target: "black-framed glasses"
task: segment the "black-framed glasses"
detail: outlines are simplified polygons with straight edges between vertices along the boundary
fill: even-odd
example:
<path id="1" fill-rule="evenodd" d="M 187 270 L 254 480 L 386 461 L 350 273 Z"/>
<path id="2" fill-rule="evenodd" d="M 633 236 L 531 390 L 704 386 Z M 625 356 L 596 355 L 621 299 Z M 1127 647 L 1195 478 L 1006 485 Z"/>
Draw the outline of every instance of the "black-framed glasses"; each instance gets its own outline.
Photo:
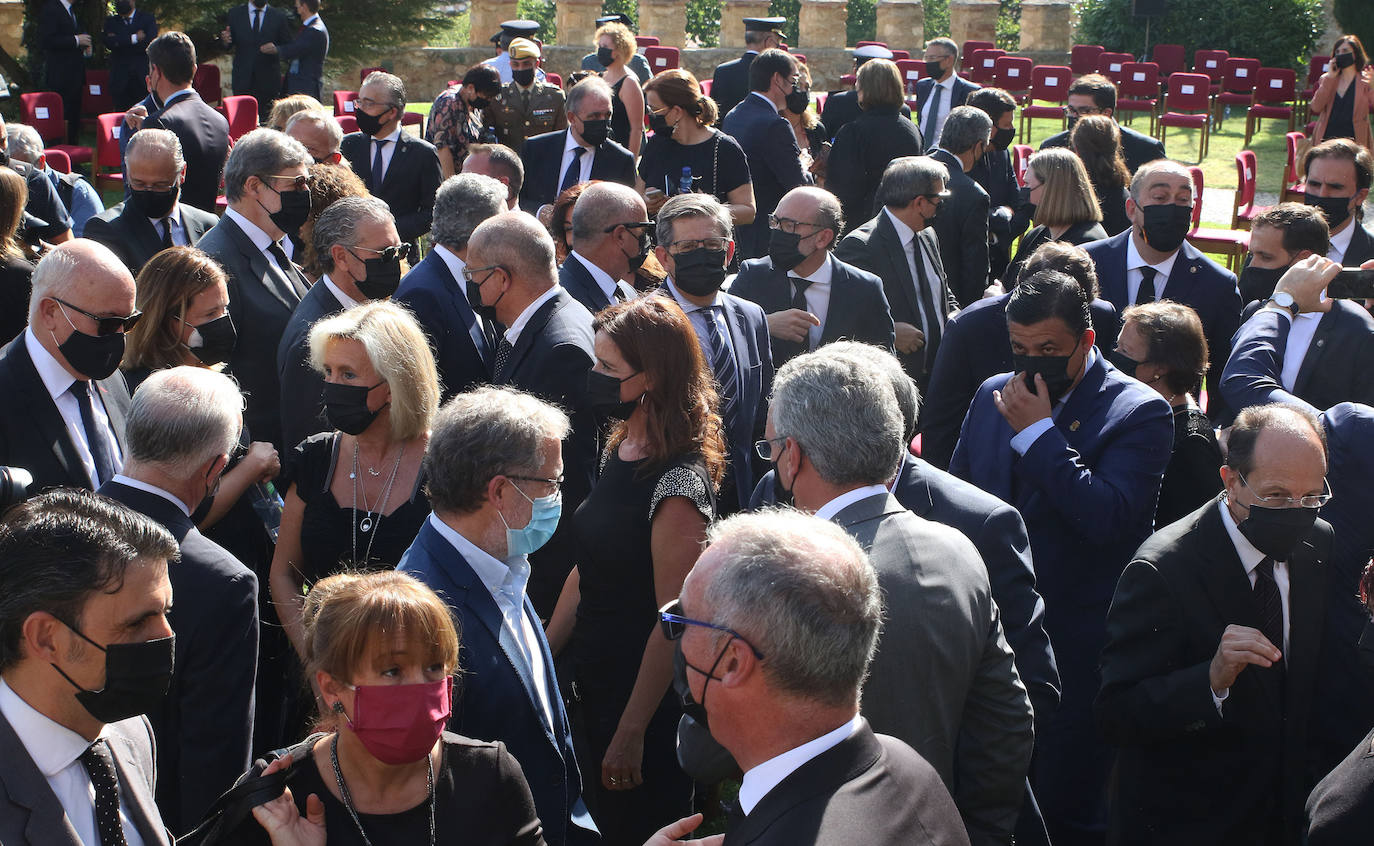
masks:
<path id="1" fill-rule="evenodd" d="M 756 454 L 763 460 L 770 461 L 777 455 L 781 455 L 782 447 L 786 441 L 786 437 L 777 437 L 770 439 L 761 439 L 756 441 L 754 445 Z M 777 449 L 773 448 L 776 442 L 778 445 Z"/>
<path id="2" fill-rule="evenodd" d="M 768 222 L 771 229 L 777 229 L 789 234 L 795 234 L 798 227 L 806 226 L 818 230 L 828 228 L 824 225 L 806 221 L 800 221 L 788 218 L 778 216 L 774 214 L 768 214 Z"/>
<path id="3" fill-rule="evenodd" d="M 94 321 L 97 325 L 97 334 L 102 336 L 131 331 L 141 318 L 142 312 L 136 309 L 129 315 L 123 317 L 99 316 L 94 314 L 57 297 L 51 298 L 63 308 L 69 308 Z"/>
<path id="4" fill-rule="evenodd" d="M 1271 508 L 1288 508 L 1299 507 L 1313 509 L 1321 508 L 1331 500 L 1332 495 L 1328 481 L 1324 480 L 1324 493 L 1319 495 L 1308 495 L 1296 498 L 1277 496 L 1260 496 L 1250 486 L 1243 473 L 1236 471 L 1243 486 L 1254 494 L 1260 506 Z"/>
<path id="5" fill-rule="evenodd" d="M 504 266 L 497 264 L 480 267 L 464 267 L 461 272 L 466 282 L 475 284 L 481 287 L 490 277 L 495 270 L 499 269 L 504 270 Z M 488 274 L 479 281 L 474 278 L 475 275 L 484 272 Z"/>
<path id="6" fill-rule="evenodd" d="M 929 201 L 934 202 L 938 200 L 942 201 L 952 196 L 952 192 L 947 190 L 940 192 L 932 192 L 919 195 L 928 199 Z"/>
<path id="7" fill-rule="evenodd" d="M 346 245 L 352 249 L 360 249 L 375 254 L 385 261 L 404 260 L 408 258 L 410 253 L 410 244 L 404 243 L 399 245 L 386 247 L 380 250 L 366 247 L 359 245 Z"/>
<path id="8" fill-rule="evenodd" d="M 683 616 L 680 600 L 673 600 L 661 608 L 659 613 L 661 630 L 665 638 L 670 641 L 680 640 L 688 626 L 698 626 L 726 633 L 746 644 L 757 659 L 763 660 L 766 655 L 751 644 L 749 640 L 731 628 L 708 622 L 697 620 Z"/>
<path id="9" fill-rule="evenodd" d="M 561 475 L 556 478 L 551 478 L 506 474 L 506 478 L 520 481 L 537 482 L 553 486 L 555 492 L 561 491 L 565 480 L 565 476 Z"/>
<path id="10" fill-rule="evenodd" d="M 657 225 L 652 221 L 632 221 L 626 222 L 616 223 L 606 227 L 602 230 L 604 234 L 609 234 L 619 227 L 624 227 L 628 229 L 648 229 L 651 237 L 653 233 L 653 228 Z"/>
<path id="11" fill-rule="evenodd" d="M 309 175 L 277 175 L 273 174 L 266 177 L 268 179 L 290 180 L 292 186 L 289 190 L 309 190 L 311 183 Z M 269 185 L 268 187 L 275 191 L 277 190 Z"/>

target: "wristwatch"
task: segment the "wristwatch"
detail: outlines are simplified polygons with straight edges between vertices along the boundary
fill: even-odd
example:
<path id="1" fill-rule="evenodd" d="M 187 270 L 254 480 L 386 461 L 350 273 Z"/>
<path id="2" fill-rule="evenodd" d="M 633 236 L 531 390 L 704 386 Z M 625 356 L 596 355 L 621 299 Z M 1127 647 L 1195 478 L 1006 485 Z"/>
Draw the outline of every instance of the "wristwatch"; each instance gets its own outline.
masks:
<path id="1" fill-rule="evenodd" d="M 1281 308 L 1288 310 L 1293 317 L 1297 317 L 1300 311 L 1299 307 L 1290 293 L 1286 292 L 1276 292 L 1267 302 L 1267 304 L 1271 303 Z"/>

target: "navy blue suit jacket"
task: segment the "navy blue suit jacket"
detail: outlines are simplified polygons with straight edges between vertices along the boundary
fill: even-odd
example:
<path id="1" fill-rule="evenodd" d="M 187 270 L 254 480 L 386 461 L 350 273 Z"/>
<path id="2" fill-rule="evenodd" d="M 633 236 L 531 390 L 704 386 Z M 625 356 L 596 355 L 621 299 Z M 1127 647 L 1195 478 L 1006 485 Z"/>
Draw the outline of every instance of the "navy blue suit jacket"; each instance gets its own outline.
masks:
<path id="1" fill-rule="evenodd" d="M 894 324 L 882 280 L 875 275 L 829 256 L 833 268 L 828 312 L 822 326 L 820 346 L 842 338 L 881 346 L 891 352 L 895 349 Z M 758 304 L 767 315 L 792 308 L 792 286 L 787 272 L 774 269 L 771 258 L 744 261 L 730 289 L 732 294 Z M 774 366 L 780 367 L 792 358 L 807 351 L 807 344 L 770 337 Z"/>
<path id="2" fill-rule="evenodd" d="M 315 14 L 311 23 L 303 27 L 295 39 L 287 43 L 277 45 L 279 59 L 289 62 L 285 83 L 285 94 L 305 93 L 320 100 L 323 67 L 330 43 L 327 29 L 319 16 Z"/>
<path id="3" fill-rule="evenodd" d="M 180 202 L 215 214 L 220 180 L 226 161 L 229 147 L 228 122 L 221 113 L 204 102 L 198 93 L 193 90 L 186 94 L 181 94 L 147 117 L 142 124 L 143 129 L 166 129 L 173 132 L 180 141 L 186 164 L 186 175 L 181 190 Z"/>
<path id="4" fill-rule="evenodd" d="M 746 154 L 755 196 L 756 214 L 753 222 L 736 228 L 737 253 L 742 260 L 766 255 L 769 236 L 768 218 L 784 195 L 792 189 L 810 182 L 810 177 L 802 170 L 796 140 L 790 124 L 763 98 L 749 93 L 723 120 L 721 129 L 738 142 Z"/>
<path id="5" fill-rule="evenodd" d="M 550 726 L 537 696 L 535 683 L 523 661 L 512 661 L 508 649 L 514 647 L 493 597 L 471 566 L 428 520 L 396 568 L 418 578 L 441 595 L 448 604 L 462 634 L 462 692 L 456 691 L 448 730 L 472 739 L 503 742 L 524 770 L 549 845 L 596 841 L 584 839 L 570 822 L 574 813 L 587 814 L 581 800 L 582 782 L 574 752 L 570 728 L 554 669 L 554 663 L 540 620 L 527 596 L 522 612 L 537 633 L 553 718 Z"/>
<path id="6" fill-rule="evenodd" d="M 282 335 L 276 351 L 276 364 L 280 385 L 280 409 L 283 444 L 289 449 L 315 433 L 333 430 L 324 417 L 323 392 L 324 378 L 309 362 L 309 332 L 315 322 L 343 311 L 345 307 L 321 280 L 312 286 L 293 312 Z"/>
<path id="7" fill-rule="evenodd" d="M 522 209 L 534 215 L 542 205 L 553 203 L 559 195 L 561 166 L 569 128 L 534 136 L 526 140 L 520 153 L 525 169 L 525 177 L 521 188 L 519 202 Z M 596 148 L 588 180 L 611 181 L 631 187 L 636 185 L 635 160 L 630 151 L 613 140 L 608 139 Z"/>
<path id="8" fill-rule="evenodd" d="M 576 257 L 570 254 L 559 269 L 559 284 L 580 303 L 593 314 L 609 306 L 611 302 L 586 266 Z M 617 281 L 617 286 L 627 299 L 633 299 L 637 294 L 633 287 L 622 281 Z"/>
<path id="9" fill-rule="evenodd" d="M 492 352 L 466 296 L 464 281 L 454 278 L 447 264 L 436 250 L 431 250 L 427 256 L 407 273 L 393 297 L 394 301 L 409 308 L 426 332 L 433 346 L 444 398 L 463 392 L 476 385 L 490 381 Z"/>
<path id="10" fill-rule="evenodd" d="M 158 36 L 158 26 L 153 14 L 137 8 L 127 21 L 118 15 L 110 15 L 105 19 L 103 31 L 104 44 L 109 51 L 109 64 L 110 68 L 109 93 L 112 97 L 116 109 L 126 109 L 138 102 L 146 92 L 145 77 L 148 71 L 146 52 L 147 44 Z M 144 35 L 135 43 L 132 38 L 141 31 Z"/>
<path id="11" fill-rule="evenodd" d="M 749 69 L 759 52 L 751 50 L 744 53 L 741 58 L 722 63 L 713 71 L 711 96 L 717 102 L 719 115 L 724 116 L 749 95 Z"/>

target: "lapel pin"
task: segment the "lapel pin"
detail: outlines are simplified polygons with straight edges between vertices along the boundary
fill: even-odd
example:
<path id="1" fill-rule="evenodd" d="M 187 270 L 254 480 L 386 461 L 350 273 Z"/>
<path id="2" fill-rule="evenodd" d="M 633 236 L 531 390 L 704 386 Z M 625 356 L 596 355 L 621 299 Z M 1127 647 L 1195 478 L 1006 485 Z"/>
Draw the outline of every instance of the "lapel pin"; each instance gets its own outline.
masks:
<path id="1" fill-rule="evenodd" d="M 1191 266 L 1190 267 L 1190 273 L 1196 274 L 1198 271 L 1198 267 L 1195 265 Z"/>
<path id="2" fill-rule="evenodd" d="M 1070 424 L 1070 431 L 1075 432 L 1077 431 L 1080 425 L 1080 421 L 1076 420 Z"/>

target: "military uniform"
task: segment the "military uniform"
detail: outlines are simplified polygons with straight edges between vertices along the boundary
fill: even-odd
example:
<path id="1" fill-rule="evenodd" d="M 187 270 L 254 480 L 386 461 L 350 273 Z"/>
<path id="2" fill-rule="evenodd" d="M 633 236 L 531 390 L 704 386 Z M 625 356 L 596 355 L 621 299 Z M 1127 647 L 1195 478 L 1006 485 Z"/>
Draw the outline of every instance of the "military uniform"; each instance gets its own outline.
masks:
<path id="1" fill-rule="evenodd" d="M 565 109 L 565 95 L 561 89 L 553 85 L 537 81 L 528 89 L 523 89 L 513 82 L 505 86 L 497 99 L 489 109 L 490 120 L 499 142 L 518 152 L 529 137 L 566 128 L 568 124 Z"/>

